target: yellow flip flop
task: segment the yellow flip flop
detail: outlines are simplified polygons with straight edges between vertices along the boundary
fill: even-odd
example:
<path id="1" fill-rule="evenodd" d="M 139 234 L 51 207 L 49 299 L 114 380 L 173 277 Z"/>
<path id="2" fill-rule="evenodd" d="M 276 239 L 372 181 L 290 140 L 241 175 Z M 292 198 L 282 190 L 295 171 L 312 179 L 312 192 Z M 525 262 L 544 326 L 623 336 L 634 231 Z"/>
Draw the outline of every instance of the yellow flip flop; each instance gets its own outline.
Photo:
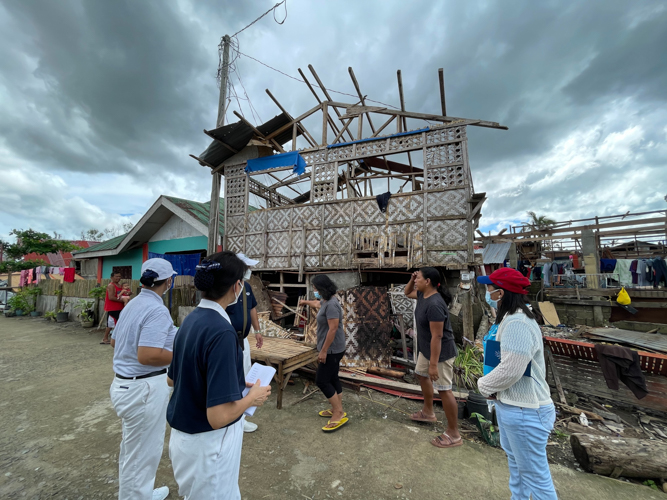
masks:
<path id="1" fill-rule="evenodd" d="M 341 421 L 333 422 L 329 421 L 327 425 L 331 424 L 332 423 L 336 425 L 333 427 L 323 427 L 322 430 L 326 432 L 331 432 L 337 430 L 349 421 L 349 419 L 345 417 L 340 420 Z"/>
<path id="2" fill-rule="evenodd" d="M 318 413 L 318 414 L 320 417 L 331 418 L 332 416 L 332 410 L 323 410 Z M 347 413 L 345 411 L 344 416 L 345 417 L 347 417 Z"/>

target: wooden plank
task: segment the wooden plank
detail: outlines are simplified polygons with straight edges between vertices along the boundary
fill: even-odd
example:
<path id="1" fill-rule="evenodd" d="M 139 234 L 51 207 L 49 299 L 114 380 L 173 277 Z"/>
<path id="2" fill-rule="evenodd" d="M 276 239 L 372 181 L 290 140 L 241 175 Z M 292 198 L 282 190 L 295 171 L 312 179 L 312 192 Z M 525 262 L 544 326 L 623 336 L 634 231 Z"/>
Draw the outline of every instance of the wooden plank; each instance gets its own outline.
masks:
<path id="1" fill-rule="evenodd" d="M 415 384 L 411 384 L 385 379 L 370 377 L 351 373 L 339 372 L 339 378 L 358 382 L 364 385 L 373 385 L 373 386 L 386 388 L 414 394 L 421 394 L 421 387 Z M 467 398 L 467 393 L 452 391 L 455 397 L 465 399 Z"/>
<path id="2" fill-rule="evenodd" d="M 539 309 L 542 315 L 547 322 L 553 326 L 557 326 L 561 323 L 556 310 L 552 302 L 538 302 Z"/>

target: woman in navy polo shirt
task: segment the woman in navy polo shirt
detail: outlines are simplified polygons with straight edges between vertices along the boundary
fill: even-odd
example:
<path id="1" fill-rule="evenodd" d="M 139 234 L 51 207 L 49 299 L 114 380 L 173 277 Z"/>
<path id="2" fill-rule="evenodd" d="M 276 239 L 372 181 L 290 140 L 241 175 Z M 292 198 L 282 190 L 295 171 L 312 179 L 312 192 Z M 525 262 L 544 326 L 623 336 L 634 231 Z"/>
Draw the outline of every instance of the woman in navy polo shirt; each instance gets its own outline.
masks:
<path id="1" fill-rule="evenodd" d="M 232 326 L 224 309 L 236 303 L 243 290 L 243 277 L 248 267 L 232 252 L 224 251 L 213 255 L 199 265 L 195 277 L 195 286 L 204 293 L 198 307 L 186 317 L 174 340 L 173 359 L 168 372 L 168 383 L 175 388 L 167 409 L 167 419 L 172 429 L 169 448 L 175 479 L 179 486 L 179 494 L 187 499 L 241 499 L 238 482 L 243 434 L 244 411 L 253 406 L 261 406 L 270 395 L 270 386 L 260 387 L 260 381 L 253 385 L 245 397 L 241 394 L 246 386 L 243 367 L 243 354 L 236 331 Z"/>

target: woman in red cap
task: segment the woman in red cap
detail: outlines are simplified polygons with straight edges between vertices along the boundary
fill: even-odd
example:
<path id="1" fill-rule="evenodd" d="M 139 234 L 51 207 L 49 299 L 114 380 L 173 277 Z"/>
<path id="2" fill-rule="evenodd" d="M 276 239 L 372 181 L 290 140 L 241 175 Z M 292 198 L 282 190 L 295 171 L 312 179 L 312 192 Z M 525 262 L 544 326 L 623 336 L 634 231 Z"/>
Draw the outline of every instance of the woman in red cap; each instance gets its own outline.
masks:
<path id="1" fill-rule="evenodd" d="M 555 411 L 546 377 L 543 342 L 540 328 L 536 321 L 538 315 L 526 305 L 527 288 L 530 284 L 529 280 L 516 270 L 509 268 L 501 268 L 490 275 L 476 278 L 479 282 L 486 285 L 492 300 L 499 302 L 496 323 L 498 327 L 496 340 L 500 342 L 500 362 L 492 371 L 478 381 L 478 388 L 483 395 L 497 399 L 496 410 L 500 432 L 501 445 L 507 455 L 510 474 L 509 487 L 513 498 L 532 498 L 536 500 L 556 500 L 557 496 L 550 473 L 546 450 L 547 442 L 555 421 Z M 530 376 L 525 375 L 530 364 Z"/>

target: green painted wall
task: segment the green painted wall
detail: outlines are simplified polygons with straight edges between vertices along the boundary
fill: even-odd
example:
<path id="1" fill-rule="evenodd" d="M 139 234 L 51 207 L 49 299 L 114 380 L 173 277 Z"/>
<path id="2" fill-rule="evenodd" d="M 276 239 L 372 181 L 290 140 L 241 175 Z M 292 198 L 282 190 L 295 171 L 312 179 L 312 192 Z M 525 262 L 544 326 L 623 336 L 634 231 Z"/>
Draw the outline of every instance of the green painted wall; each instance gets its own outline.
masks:
<path id="1" fill-rule="evenodd" d="M 163 254 L 171 252 L 192 252 L 200 250 L 206 250 L 208 241 L 206 236 L 196 236 L 192 237 L 189 237 L 177 239 L 148 242 L 148 251 L 150 252 Z"/>
<path id="2" fill-rule="evenodd" d="M 142 249 L 138 248 L 133 250 L 127 251 L 115 256 L 107 256 L 103 258 L 103 274 L 102 278 L 105 279 L 109 278 L 113 268 L 117 266 L 132 266 L 132 279 L 140 280 L 141 274 L 141 267 L 143 262 Z"/>
<path id="3" fill-rule="evenodd" d="M 169 240 L 156 241 L 148 243 L 148 251 L 163 254 L 171 252 L 182 252 L 186 253 L 201 250 L 206 250 L 207 244 L 207 237 L 203 236 L 198 236 Z M 143 261 L 143 252 L 142 248 L 127 251 L 115 256 L 103 257 L 103 279 L 109 278 L 112 268 L 118 266 L 132 266 L 132 279 L 140 279 L 141 275 L 141 268 Z"/>

